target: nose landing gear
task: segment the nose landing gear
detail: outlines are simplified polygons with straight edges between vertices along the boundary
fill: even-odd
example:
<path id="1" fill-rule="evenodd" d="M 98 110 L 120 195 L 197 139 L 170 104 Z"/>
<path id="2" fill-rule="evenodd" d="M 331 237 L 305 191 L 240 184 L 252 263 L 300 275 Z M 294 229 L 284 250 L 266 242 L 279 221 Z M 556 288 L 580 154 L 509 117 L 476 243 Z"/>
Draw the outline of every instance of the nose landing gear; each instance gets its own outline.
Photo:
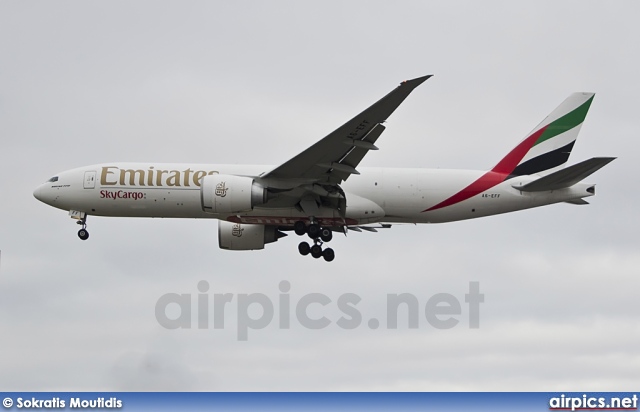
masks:
<path id="1" fill-rule="evenodd" d="M 86 228 L 87 226 L 86 221 L 86 217 L 83 218 L 77 221 L 77 224 L 82 225 L 82 227 L 78 232 L 78 237 L 83 241 L 88 239 L 89 237 L 89 233 Z"/>
<path id="2" fill-rule="evenodd" d="M 294 225 L 294 232 L 300 236 L 306 234 L 313 240 L 314 244 L 310 245 L 306 242 L 301 242 L 298 246 L 298 250 L 301 255 L 305 256 L 309 254 L 316 259 L 323 257 L 325 261 L 330 262 L 335 259 L 335 252 L 330 248 L 323 249 L 322 247 L 323 243 L 328 242 L 332 239 L 332 230 L 329 228 L 324 228 L 314 222 L 307 226 L 301 221 L 297 221 Z"/>

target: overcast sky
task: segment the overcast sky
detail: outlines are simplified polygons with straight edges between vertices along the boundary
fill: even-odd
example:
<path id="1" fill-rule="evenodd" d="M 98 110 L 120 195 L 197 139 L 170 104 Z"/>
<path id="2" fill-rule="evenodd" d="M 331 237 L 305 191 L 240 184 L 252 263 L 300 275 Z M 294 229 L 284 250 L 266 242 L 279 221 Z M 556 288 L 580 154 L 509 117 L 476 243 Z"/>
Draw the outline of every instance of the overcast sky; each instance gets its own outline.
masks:
<path id="1" fill-rule="evenodd" d="M 640 222 L 638 218 L 639 108 L 640 5 L 633 1 L 427 2 L 176 2 L 154 1 L 66 2 L 2 1 L 0 5 L 0 206 L 0 328 L 0 387 L 4 390 L 386 390 L 446 391 L 451 390 L 637 390 L 640 380 Z M 597 92 L 570 162 L 603 155 L 620 158 L 588 179 L 599 186 L 589 206 L 556 205 L 478 220 L 438 225 L 396 226 L 382 233 L 351 233 L 333 240 L 337 260 L 330 264 L 298 255 L 295 235 L 255 252 L 231 252 L 218 249 L 216 221 L 89 218 L 90 239 L 84 243 L 75 236 L 78 228 L 65 212 L 44 205 L 31 196 L 35 187 L 59 171 L 94 163 L 121 161 L 279 164 L 300 152 L 397 86 L 400 81 L 427 74 L 436 75 L 414 91 L 389 119 L 377 151 L 366 156 L 361 166 L 468 168 L 490 168 L 573 91 Z M 308 293 L 323 293 L 334 301 L 323 311 L 317 304 L 309 314 L 335 321 L 323 330 L 304 329 L 293 317 L 291 329 L 279 330 L 276 317 L 267 328 L 249 332 L 248 341 L 237 341 L 237 294 L 263 293 L 277 304 L 283 279 L 291 283 L 291 305 Z M 403 317 L 397 330 L 368 328 L 369 318 L 385 319 L 387 293 L 414 293 L 421 305 L 419 329 L 409 329 Z M 196 301 L 199 281 L 207 280 L 211 302 L 215 293 L 234 293 L 224 329 L 197 329 Z M 167 330 L 155 320 L 156 301 L 166 293 L 193 294 L 193 329 Z M 421 311 L 435 293 L 450 293 L 462 303 L 459 325 L 446 331 L 431 327 Z M 351 331 L 337 327 L 336 299 L 347 292 L 361 296 L 362 326 Z M 486 297 L 480 308 L 480 329 L 471 329 L 464 296 L 475 280 Z"/>

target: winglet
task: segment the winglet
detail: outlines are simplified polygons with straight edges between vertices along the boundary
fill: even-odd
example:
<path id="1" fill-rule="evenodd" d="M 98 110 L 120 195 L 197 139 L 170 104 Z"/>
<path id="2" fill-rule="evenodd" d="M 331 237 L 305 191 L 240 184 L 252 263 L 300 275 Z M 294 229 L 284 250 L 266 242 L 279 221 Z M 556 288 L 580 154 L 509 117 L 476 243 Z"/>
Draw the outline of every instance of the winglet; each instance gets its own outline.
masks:
<path id="1" fill-rule="evenodd" d="M 434 75 L 428 75 L 410 80 L 406 80 L 400 83 L 401 86 L 405 85 L 409 86 L 413 89 L 415 88 L 424 82 L 428 79 Z"/>

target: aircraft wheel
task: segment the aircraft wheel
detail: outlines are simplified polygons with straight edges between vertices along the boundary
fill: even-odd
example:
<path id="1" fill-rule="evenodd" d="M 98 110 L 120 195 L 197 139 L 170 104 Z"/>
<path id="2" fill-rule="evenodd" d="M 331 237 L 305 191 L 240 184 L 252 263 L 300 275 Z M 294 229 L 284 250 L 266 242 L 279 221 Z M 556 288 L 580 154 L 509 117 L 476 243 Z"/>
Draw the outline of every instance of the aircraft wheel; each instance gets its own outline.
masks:
<path id="1" fill-rule="evenodd" d="M 326 248 L 322 253 L 322 255 L 325 261 L 330 262 L 334 260 L 335 256 L 334 250 L 331 248 Z"/>
<path id="2" fill-rule="evenodd" d="M 321 257 L 323 252 L 321 246 L 317 245 L 315 245 L 310 248 L 310 252 L 312 256 L 313 257 L 317 259 Z"/>
<path id="3" fill-rule="evenodd" d="M 294 224 L 294 230 L 297 235 L 301 236 L 305 234 L 307 230 L 306 231 L 306 226 L 304 222 L 302 221 L 296 221 Z"/>
<path id="4" fill-rule="evenodd" d="M 328 242 L 332 240 L 332 230 L 328 228 L 322 228 L 320 232 L 320 238 L 321 238 L 323 242 Z"/>
<path id="5" fill-rule="evenodd" d="M 299 253 L 304 256 L 309 254 L 310 252 L 311 247 L 310 246 L 307 242 L 301 242 L 298 246 Z"/>
<path id="6" fill-rule="evenodd" d="M 320 227 L 319 225 L 314 223 L 308 226 L 307 231 L 310 238 L 315 239 L 320 235 Z"/>
<path id="7" fill-rule="evenodd" d="M 87 230 L 85 229 L 80 229 L 78 232 L 78 237 L 82 240 L 86 240 L 89 238 L 89 234 Z"/>

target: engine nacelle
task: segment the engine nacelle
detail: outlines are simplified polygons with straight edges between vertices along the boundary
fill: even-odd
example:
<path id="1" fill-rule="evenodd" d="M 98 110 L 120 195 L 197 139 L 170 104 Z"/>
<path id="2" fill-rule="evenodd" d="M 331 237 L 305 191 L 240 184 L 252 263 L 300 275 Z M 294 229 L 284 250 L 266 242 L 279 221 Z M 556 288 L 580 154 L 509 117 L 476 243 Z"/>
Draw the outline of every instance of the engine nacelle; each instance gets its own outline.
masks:
<path id="1" fill-rule="evenodd" d="M 234 250 L 256 250 L 263 249 L 265 244 L 275 242 L 281 237 L 287 235 L 277 230 L 277 226 L 268 226 L 257 224 L 242 224 L 223 221 L 219 221 L 218 228 L 218 234 L 219 246 L 221 249 Z"/>
<path id="2" fill-rule="evenodd" d="M 234 213 L 248 211 L 252 210 L 254 206 L 266 203 L 267 197 L 267 193 L 266 189 L 249 177 L 219 174 L 205 175 L 201 181 L 201 203 L 203 211 L 210 213 Z"/>

